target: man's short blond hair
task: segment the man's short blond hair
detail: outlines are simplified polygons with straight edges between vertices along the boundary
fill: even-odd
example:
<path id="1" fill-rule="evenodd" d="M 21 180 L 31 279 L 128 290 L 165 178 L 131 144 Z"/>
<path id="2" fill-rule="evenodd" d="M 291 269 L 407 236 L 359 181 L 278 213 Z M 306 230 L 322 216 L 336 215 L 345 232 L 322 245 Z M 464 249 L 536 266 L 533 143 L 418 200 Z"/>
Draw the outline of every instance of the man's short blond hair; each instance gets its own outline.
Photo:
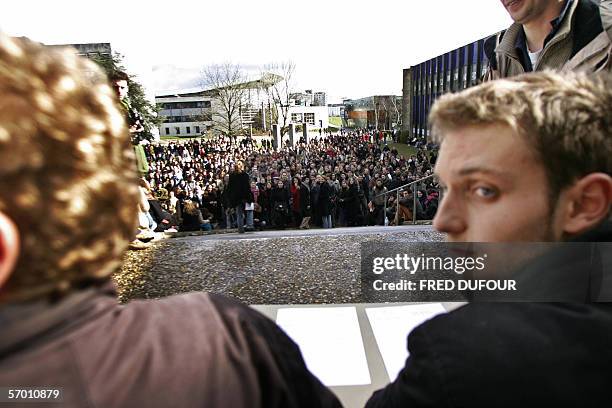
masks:
<path id="1" fill-rule="evenodd" d="M 60 292 L 108 277 L 119 265 L 130 238 L 134 233 L 138 195 L 134 157 L 123 116 L 117 106 L 115 96 L 104 75 L 95 64 L 69 51 L 53 50 L 25 39 L 11 38 L 0 34 L 0 208 L 17 226 L 21 239 L 21 250 L 17 265 L 2 292 L 3 299 L 26 299 Z"/>
<path id="2" fill-rule="evenodd" d="M 600 172 L 610 174 L 612 170 L 612 91 L 610 78 L 602 76 L 590 77 L 583 73 L 555 73 L 551 71 L 543 71 L 485 83 L 458 93 L 444 95 L 433 105 L 429 118 L 429 122 L 434 140 L 441 143 L 446 132 L 464 127 L 499 124 L 506 125 L 525 138 L 533 149 L 536 159 L 542 162 L 549 180 L 549 192 L 555 199 L 563 188 L 589 173 Z M 474 152 L 478 151 L 478 146 L 474 146 Z"/>

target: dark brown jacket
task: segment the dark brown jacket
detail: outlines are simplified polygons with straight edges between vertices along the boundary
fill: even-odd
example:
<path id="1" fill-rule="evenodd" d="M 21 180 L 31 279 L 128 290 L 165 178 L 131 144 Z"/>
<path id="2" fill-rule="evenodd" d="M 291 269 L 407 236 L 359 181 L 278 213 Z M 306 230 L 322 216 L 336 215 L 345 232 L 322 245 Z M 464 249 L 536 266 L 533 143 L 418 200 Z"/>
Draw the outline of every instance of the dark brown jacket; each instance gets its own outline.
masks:
<path id="1" fill-rule="evenodd" d="M 62 407 L 232 407 L 338 407 L 341 403 L 307 369 L 297 346 L 270 320 L 248 307 L 219 296 L 203 293 L 192 293 L 155 300 L 137 300 L 125 305 L 118 304 L 111 287 L 82 290 L 51 306 L 42 302 L 25 305 L 9 305 L 0 307 L 0 386 L 15 386 L 62 387 L 64 392 Z"/>

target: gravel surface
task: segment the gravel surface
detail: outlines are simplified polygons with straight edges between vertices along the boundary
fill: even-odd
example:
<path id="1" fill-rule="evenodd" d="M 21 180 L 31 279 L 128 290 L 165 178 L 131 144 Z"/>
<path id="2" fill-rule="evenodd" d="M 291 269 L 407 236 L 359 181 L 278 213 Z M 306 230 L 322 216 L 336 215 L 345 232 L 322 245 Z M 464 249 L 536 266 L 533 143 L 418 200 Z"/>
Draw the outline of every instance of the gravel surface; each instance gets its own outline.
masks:
<path id="1" fill-rule="evenodd" d="M 230 239 L 226 236 L 200 236 L 165 239 L 155 243 L 148 249 L 140 251 L 130 251 L 126 254 L 123 268 L 113 276 L 119 287 L 119 297 L 121 301 L 139 298 L 157 298 L 190 291 L 207 291 L 227 295 L 248 304 L 288 304 L 351 303 L 360 302 L 360 257 L 361 243 L 442 241 L 442 236 L 429 228 L 414 228 L 396 227 L 375 232 L 364 228 L 362 233 L 352 230 L 348 233 L 334 230 L 324 234 L 304 235 L 290 232 L 274 235 L 241 234 L 237 239 Z"/>

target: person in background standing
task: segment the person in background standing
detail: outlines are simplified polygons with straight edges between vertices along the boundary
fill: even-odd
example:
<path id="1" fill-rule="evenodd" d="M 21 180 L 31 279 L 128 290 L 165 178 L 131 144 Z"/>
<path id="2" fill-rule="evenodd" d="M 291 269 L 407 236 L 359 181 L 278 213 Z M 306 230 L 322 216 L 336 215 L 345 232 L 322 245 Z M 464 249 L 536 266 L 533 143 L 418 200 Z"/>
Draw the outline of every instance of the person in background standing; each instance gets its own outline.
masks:
<path id="1" fill-rule="evenodd" d="M 239 233 L 244 233 L 245 203 L 253 203 L 253 199 L 248 175 L 244 170 L 244 163 L 241 161 L 236 161 L 234 172 L 231 173 L 229 177 L 228 190 L 229 204 L 235 211 L 237 223 Z"/>
<path id="2" fill-rule="evenodd" d="M 302 195 L 302 192 L 300 180 L 296 177 L 294 177 L 291 185 L 290 190 L 291 198 L 290 196 L 291 211 L 293 222 L 294 227 L 300 227 L 303 217 L 302 204 L 302 200 L 306 200 L 306 197 Z"/>
<path id="3" fill-rule="evenodd" d="M 284 229 L 287 223 L 287 218 L 289 215 L 289 194 L 284 184 L 282 179 L 278 179 L 276 186 L 271 192 L 272 214 L 272 222 L 274 227 Z"/>
<path id="4" fill-rule="evenodd" d="M 323 176 L 319 175 L 317 177 L 317 183 L 319 187 L 318 205 L 320 214 L 322 219 L 322 228 L 332 228 L 332 214 L 331 216 L 332 207 L 333 187 L 329 183 Z"/>
<path id="5" fill-rule="evenodd" d="M 246 230 L 250 231 L 254 230 L 254 217 L 255 207 L 258 206 L 257 201 L 258 201 L 259 191 L 256 181 L 251 181 L 251 194 L 253 198 L 252 202 L 246 204 L 250 209 L 246 209 L 246 225 L 247 223 Z"/>

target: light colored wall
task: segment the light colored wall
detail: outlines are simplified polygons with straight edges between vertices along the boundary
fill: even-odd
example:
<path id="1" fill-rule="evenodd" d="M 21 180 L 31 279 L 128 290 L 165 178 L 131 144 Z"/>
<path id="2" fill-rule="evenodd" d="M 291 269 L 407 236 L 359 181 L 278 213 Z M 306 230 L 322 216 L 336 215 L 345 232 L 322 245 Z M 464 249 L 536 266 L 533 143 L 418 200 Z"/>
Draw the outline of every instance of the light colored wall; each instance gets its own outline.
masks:
<path id="1" fill-rule="evenodd" d="M 162 123 L 159 127 L 160 136 L 188 137 L 199 136 L 201 132 L 206 132 L 207 126 L 212 126 L 212 122 L 208 121 L 209 122 L 192 122 L 170 123 Z M 176 116 L 199 115 L 204 113 L 211 112 L 211 109 L 205 108 L 188 108 L 184 109 L 165 109 L 160 111 L 160 116 Z M 156 103 L 189 102 L 211 101 L 211 97 L 195 96 L 188 97 L 156 97 L 155 99 Z M 200 126 L 200 133 L 195 133 L 195 126 Z M 188 134 L 186 133 L 187 127 L 190 127 L 192 133 Z M 180 134 L 177 134 L 175 128 L 180 127 Z M 170 134 L 166 134 L 166 127 L 170 130 Z"/>
<path id="2" fill-rule="evenodd" d="M 334 116 L 338 117 L 341 116 L 342 111 L 342 107 L 338 106 L 328 106 L 328 115 L 330 116 Z"/>
<path id="3" fill-rule="evenodd" d="M 212 122 L 184 122 L 180 123 L 164 123 L 160 125 L 160 136 L 187 137 L 191 137 L 200 136 L 202 132 L 206 133 L 207 125 L 212 127 Z M 200 126 L 200 133 L 195 133 L 195 126 Z M 188 135 L 186 131 L 187 127 L 191 127 L 191 133 Z M 177 134 L 175 128 L 180 127 L 180 134 Z M 169 134 L 166 134 L 165 128 L 169 128 L 170 132 Z"/>
<path id="4" fill-rule="evenodd" d="M 314 113 L 315 117 L 315 126 L 310 125 L 309 124 L 310 128 L 319 128 L 319 120 L 322 120 L 322 128 L 326 128 L 329 127 L 329 114 L 327 106 L 290 106 L 288 112 L 288 123 L 290 123 L 292 113 L 301 113 L 303 117 L 304 113 Z M 281 115 L 279 111 L 279 118 Z"/>

